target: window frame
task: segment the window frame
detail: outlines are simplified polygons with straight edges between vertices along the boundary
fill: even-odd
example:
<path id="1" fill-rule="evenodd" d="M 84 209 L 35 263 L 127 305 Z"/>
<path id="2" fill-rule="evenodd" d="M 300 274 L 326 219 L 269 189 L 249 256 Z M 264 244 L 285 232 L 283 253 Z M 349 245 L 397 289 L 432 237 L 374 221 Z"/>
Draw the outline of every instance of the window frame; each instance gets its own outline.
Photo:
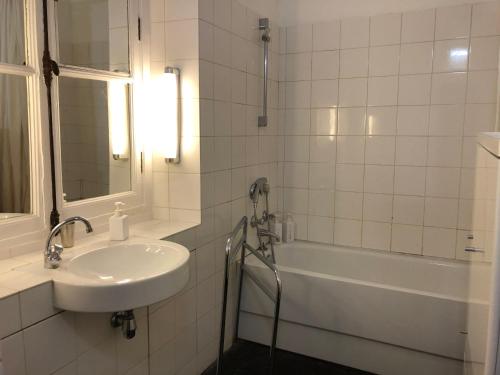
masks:
<path id="1" fill-rule="evenodd" d="M 48 221 L 47 196 L 45 192 L 50 190 L 50 181 L 46 179 L 47 164 L 43 157 L 47 138 L 42 126 L 42 119 L 46 117 L 46 113 L 43 109 L 43 79 L 41 66 L 43 26 L 41 19 L 41 8 L 36 0 L 24 0 L 24 21 L 26 65 L 20 65 L 4 63 L 0 63 L 0 73 L 26 77 L 28 120 L 30 173 L 30 190 L 31 212 L 10 218 L 0 220 L 0 245 L 7 245 L 10 252 L 19 244 L 19 238 L 23 237 L 28 241 L 36 241 L 39 237 L 41 232 L 46 228 Z"/>
<path id="2" fill-rule="evenodd" d="M 56 177 L 56 188 L 58 200 L 57 205 L 62 217 L 77 215 L 92 217 L 100 216 L 112 212 L 114 202 L 119 201 L 126 203 L 126 209 L 144 208 L 146 203 L 144 196 L 144 148 L 141 140 L 137 133 L 139 92 L 141 87 L 143 72 L 142 44 L 138 37 L 138 25 L 140 14 L 140 5 L 138 0 L 126 0 L 128 7 L 129 37 L 129 54 L 130 74 L 77 66 L 59 64 L 60 73 L 59 77 L 63 77 L 107 81 L 117 80 L 129 84 L 130 96 L 129 101 L 130 105 L 129 112 L 129 134 L 131 190 L 124 192 L 85 199 L 72 202 L 63 202 L 63 192 L 61 138 L 58 77 L 54 77 L 52 88 L 53 106 L 54 134 Z M 59 62 L 59 48 L 57 24 L 56 5 L 57 0 L 48 0 L 48 17 L 50 48 L 50 52 L 53 60 Z"/>

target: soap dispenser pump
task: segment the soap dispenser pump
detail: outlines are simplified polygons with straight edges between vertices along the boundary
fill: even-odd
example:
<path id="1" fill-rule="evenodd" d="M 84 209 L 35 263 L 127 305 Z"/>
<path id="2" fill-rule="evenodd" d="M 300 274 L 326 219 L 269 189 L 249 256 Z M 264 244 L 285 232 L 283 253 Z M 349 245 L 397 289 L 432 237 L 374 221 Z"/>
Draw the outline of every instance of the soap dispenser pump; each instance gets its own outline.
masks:
<path id="1" fill-rule="evenodd" d="M 122 241 L 127 239 L 129 234 L 128 220 L 128 216 L 123 214 L 121 207 L 125 205 L 123 202 L 115 202 L 115 209 L 114 214 L 110 217 L 109 222 L 109 226 L 110 240 L 118 241 Z"/>

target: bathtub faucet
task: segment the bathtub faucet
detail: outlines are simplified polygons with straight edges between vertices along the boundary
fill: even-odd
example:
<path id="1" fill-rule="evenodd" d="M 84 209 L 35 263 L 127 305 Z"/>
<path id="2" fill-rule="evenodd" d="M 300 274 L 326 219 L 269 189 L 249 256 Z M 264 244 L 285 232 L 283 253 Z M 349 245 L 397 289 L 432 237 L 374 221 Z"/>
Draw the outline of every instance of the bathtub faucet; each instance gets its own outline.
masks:
<path id="1" fill-rule="evenodd" d="M 270 238 L 270 240 L 273 239 L 277 240 L 275 241 L 280 241 L 280 237 L 275 233 L 271 231 L 265 229 L 259 228 L 257 228 L 257 235 L 260 236 L 266 236 Z"/>

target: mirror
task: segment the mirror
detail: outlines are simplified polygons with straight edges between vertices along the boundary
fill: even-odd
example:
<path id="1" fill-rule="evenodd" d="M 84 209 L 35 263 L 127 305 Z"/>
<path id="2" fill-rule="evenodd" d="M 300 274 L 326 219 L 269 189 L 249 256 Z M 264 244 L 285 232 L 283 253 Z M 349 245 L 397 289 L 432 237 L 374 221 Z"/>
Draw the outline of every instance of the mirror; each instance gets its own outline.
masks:
<path id="1" fill-rule="evenodd" d="M 68 202 L 97 197 L 131 190 L 131 165 L 128 148 L 129 142 L 129 85 L 118 81 L 104 81 L 59 77 L 61 154 L 64 199 Z"/>
<path id="2" fill-rule="evenodd" d="M 30 183 L 30 160 L 28 110 L 27 77 L 10 74 L 3 74 L 0 66 L 0 219 L 6 219 L 31 212 Z M 4 63 L 16 65 L 26 65 L 24 17 L 24 1 L 0 0 L 0 63 Z"/>
<path id="3" fill-rule="evenodd" d="M 128 15 L 127 0 L 57 0 L 56 5 L 57 23 L 59 46 L 59 60 L 61 64 L 109 71 L 129 73 L 129 60 Z"/>
<path id="4" fill-rule="evenodd" d="M 130 74 L 129 52 L 128 0 L 59 0 L 55 4 L 56 8 L 58 43 L 59 47 L 59 61 L 64 67 L 58 80 L 59 88 L 59 119 L 61 147 L 62 176 L 64 200 L 68 202 L 114 194 L 131 190 L 131 171 L 129 123 L 130 87 L 126 80 Z M 126 75 L 116 75 L 117 71 Z"/>

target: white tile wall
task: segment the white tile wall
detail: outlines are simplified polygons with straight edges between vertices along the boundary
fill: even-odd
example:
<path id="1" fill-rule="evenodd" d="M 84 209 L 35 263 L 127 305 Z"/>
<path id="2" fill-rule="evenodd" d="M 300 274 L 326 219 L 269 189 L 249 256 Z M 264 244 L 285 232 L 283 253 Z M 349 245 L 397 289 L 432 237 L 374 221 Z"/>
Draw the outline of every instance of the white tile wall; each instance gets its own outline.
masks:
<path id="1" fill-rule="evenodd" d="M 468 229 L 467 202 L 473 188 L 467 183 L 474 172 L 474 138 L 478 132 L 492 130 L 495 119 L 496 86 L 498 70 L 499 27 L 495 21 L 495 3 L 489 2 L 375 16 L 368 18 L 345 19 L 311 25 L 292 26 L 286 29 L 287 42 L 283 50 L 284 74 L 282 74 L 285 117 L 284 209 L 295 213 L 298 224 L 298 237 L 314 241 L 447 258 L 455 258 L 457 228 Z M 330 227 L 333 219 L 333 236 L 322 232 Z M 314 134 L 330 134 L 331 138 L 318 138 Z M 329 208 L 319 207 L 320 199 Z"/>

